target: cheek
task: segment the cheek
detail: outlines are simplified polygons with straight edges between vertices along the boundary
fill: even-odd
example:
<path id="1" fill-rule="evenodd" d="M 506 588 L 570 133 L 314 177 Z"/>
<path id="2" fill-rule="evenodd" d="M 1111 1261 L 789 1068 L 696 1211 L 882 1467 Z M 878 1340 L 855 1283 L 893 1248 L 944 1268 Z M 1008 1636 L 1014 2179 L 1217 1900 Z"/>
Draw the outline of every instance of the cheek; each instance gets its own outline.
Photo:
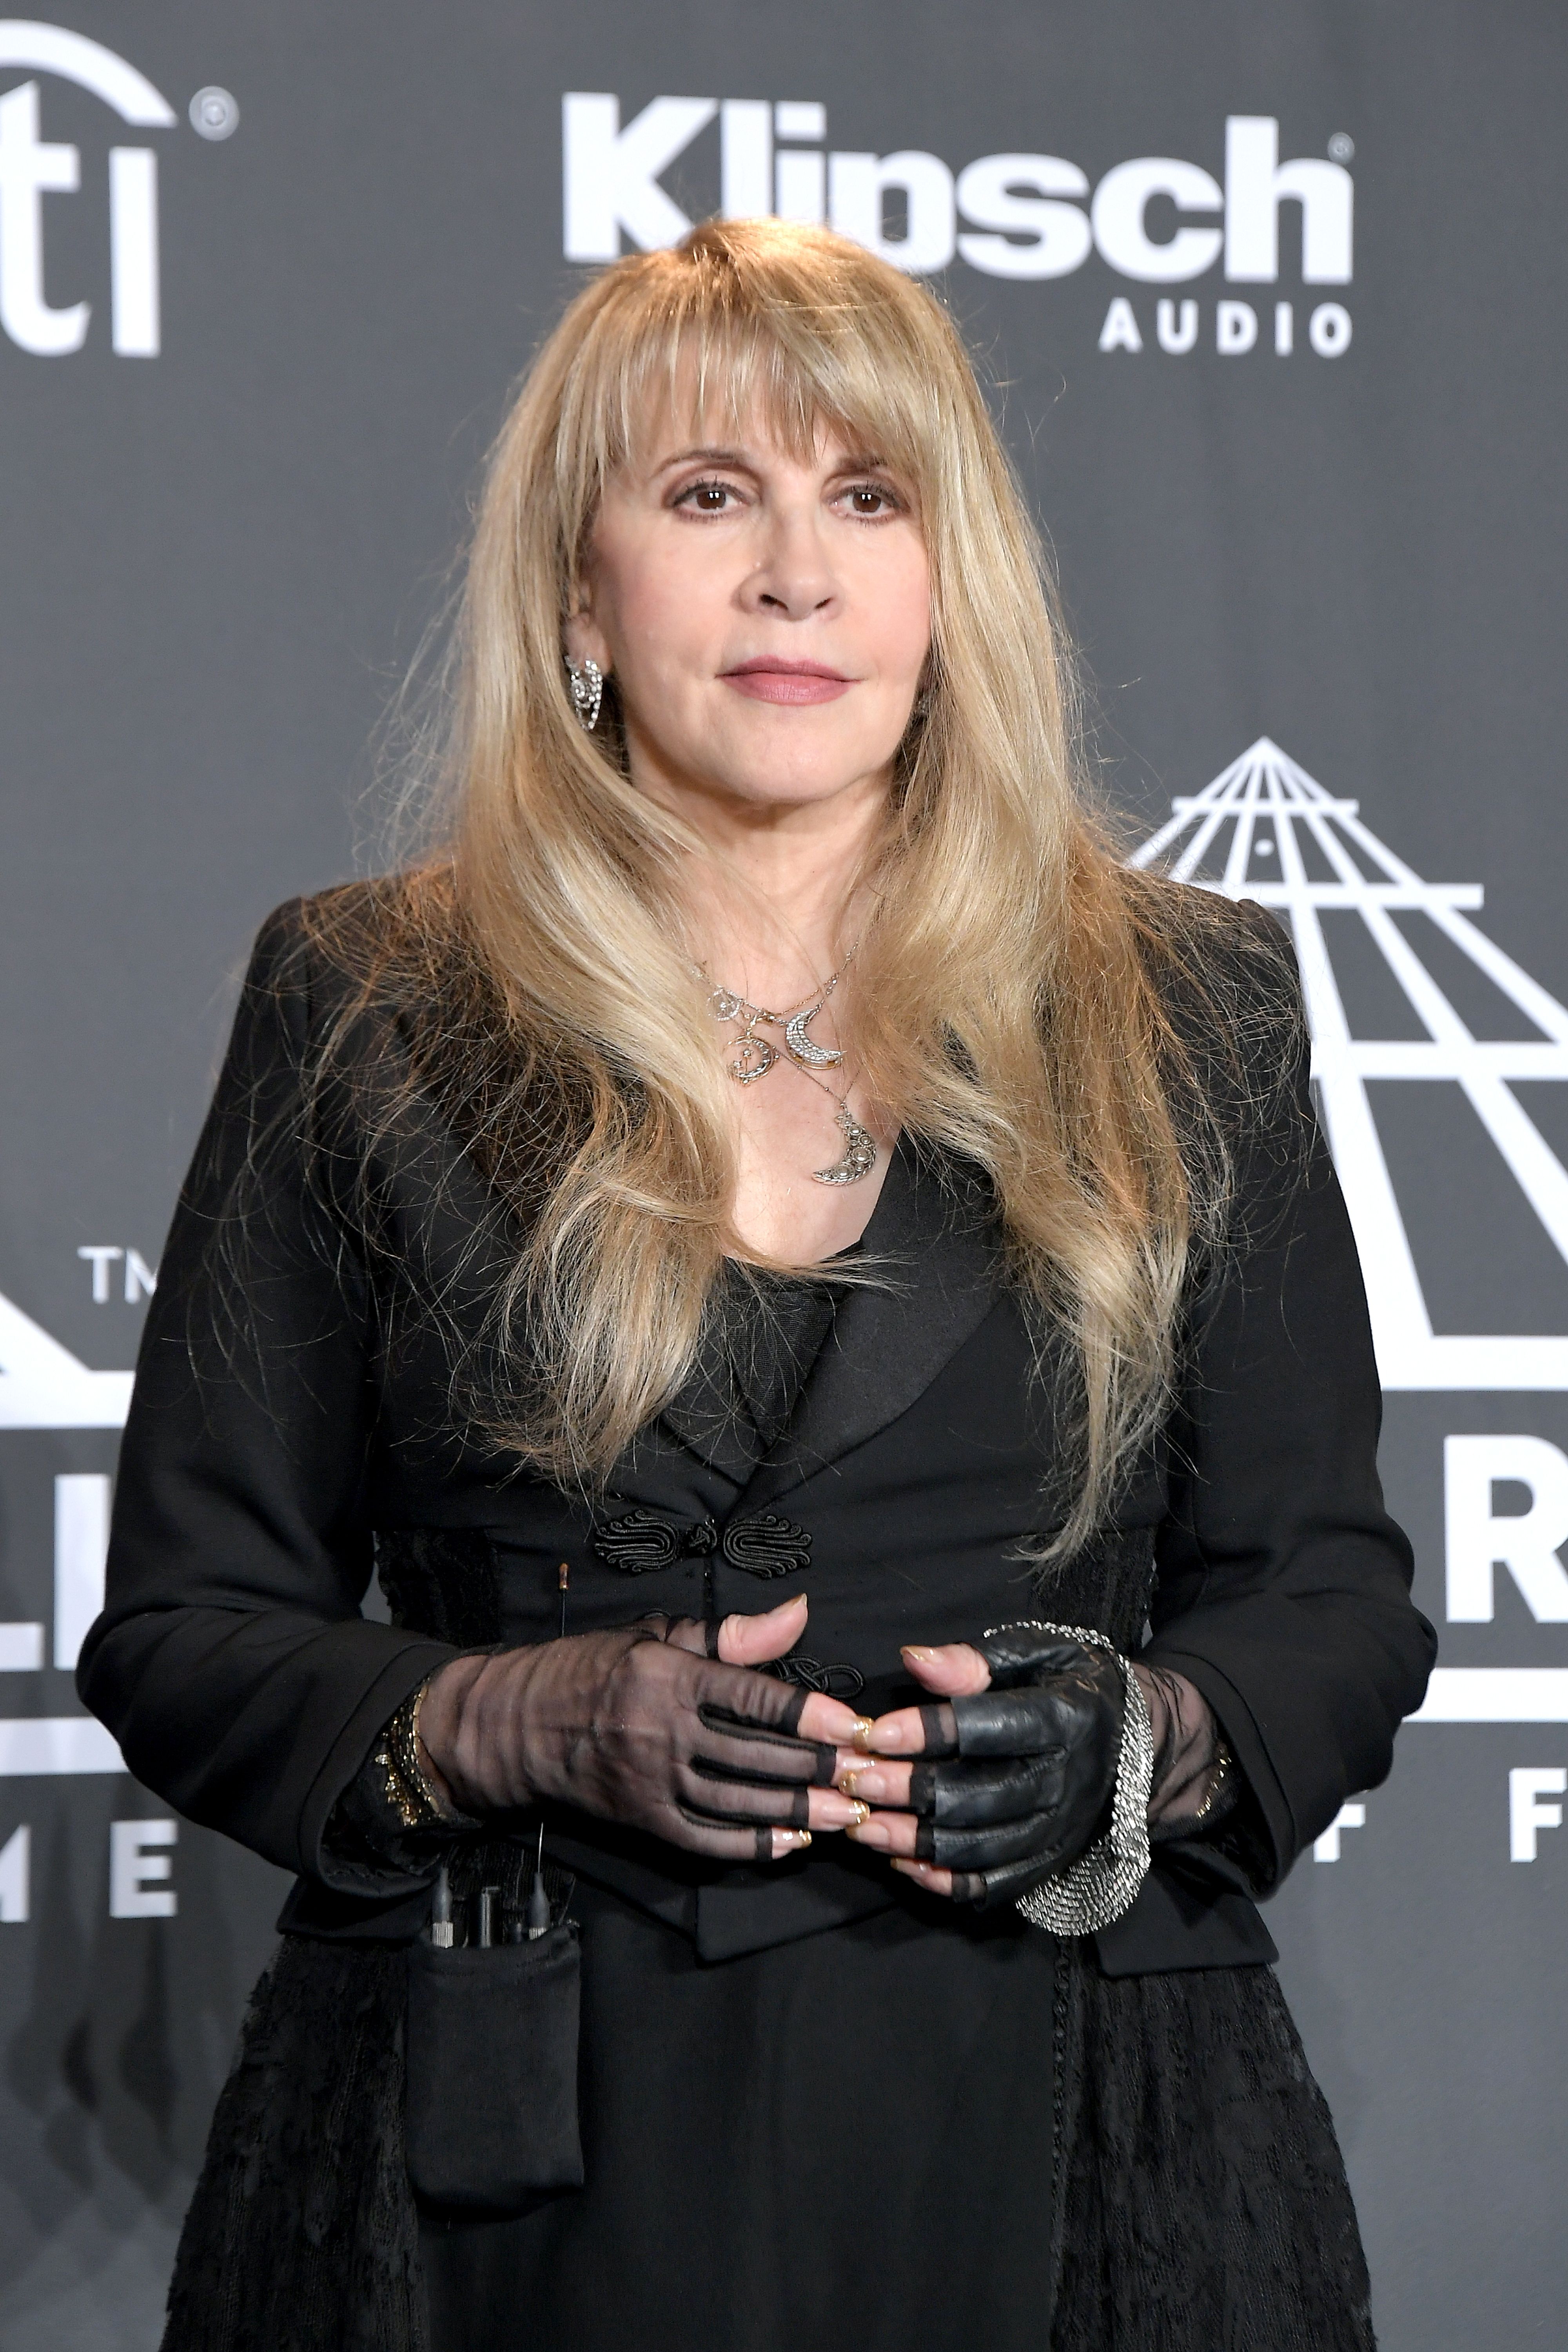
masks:
<path id="1" fill-rule="evenodd" d="M 931 644 L 931 593 L 929 567 L 922 550 L 910 554 L 904 562 L 879 568 L 878 576 L 865 583 L 864 604 L 871 651 L 879 672 L 890 682 L 914 687 L 922 669 Z"/>
<path id="2" fill-rule="evenodd" d="M 656 550 L 637 550 L 633 560 L 615 566 L 605 613 L 621 667 L 666 678 L 702 664 L 703 655 L 724 615 L 724 597 L 712 576 L 712 567 L 692 560 L 679 541 Z"/>

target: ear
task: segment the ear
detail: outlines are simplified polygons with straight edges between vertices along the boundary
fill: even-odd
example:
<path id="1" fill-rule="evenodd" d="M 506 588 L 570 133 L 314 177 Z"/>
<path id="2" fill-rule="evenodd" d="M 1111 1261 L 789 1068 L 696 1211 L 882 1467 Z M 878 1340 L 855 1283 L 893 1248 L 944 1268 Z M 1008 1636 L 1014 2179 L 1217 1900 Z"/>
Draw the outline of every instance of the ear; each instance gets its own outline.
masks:
<path id="1" fill-rule="evenodd" d="M 563 625 L 563 645 L 564 652 L 579 662 L 592 658 L 605 677 L 610 675 L 613 667 L 609 646 L 593 614 L 591 605 L 584 602 L 567 616 Z"/>

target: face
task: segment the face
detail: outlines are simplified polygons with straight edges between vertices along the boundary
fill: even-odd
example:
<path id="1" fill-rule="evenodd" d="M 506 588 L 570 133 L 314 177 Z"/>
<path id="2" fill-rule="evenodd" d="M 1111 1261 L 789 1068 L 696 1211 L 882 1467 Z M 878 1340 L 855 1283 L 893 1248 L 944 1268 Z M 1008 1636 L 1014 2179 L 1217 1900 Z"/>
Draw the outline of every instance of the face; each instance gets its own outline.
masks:
<path id="1" fill-rule="evenodd" d="M 825 436 L 806 463 L 788 456 L 757 418 L 732 445 L 705 445 L 676 422 L 648 435 L 643 451 L 608 484 L 588 551 L 582 609 L 567 625 L 567 649 L 616 677 L 626 718 L 633 781 L 700 818 L 700 802 L 728 803 L 732 812 L 803 809 L 885 790 L 920 683 L 930 644 L 930 572 L 914 495 L 872 452 Z"/>

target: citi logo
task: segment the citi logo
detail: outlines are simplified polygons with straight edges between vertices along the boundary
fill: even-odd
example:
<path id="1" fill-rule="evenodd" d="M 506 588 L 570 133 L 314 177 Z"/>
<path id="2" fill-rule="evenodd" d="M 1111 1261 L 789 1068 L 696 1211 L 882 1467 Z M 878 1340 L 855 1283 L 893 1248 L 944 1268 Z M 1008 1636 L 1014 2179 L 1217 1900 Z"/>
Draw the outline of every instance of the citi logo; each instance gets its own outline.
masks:
<path id="1" fill-rule="evenodd" d="M 1299 205 L 1302 283 L 1344 286 L 1352 278 L 1353 183 L 1344 162 L 1308 157 L 1281 160 L 1277 119 L 1242 114 L 1226 119 L 1225 185 L 1199 164 L 1169 156 L 1142 156 L 1114 165 L 1094 186 L 1079 164 L 1058 155 L 1016 152 L 984 155 L 955 172 L 936 154 L 909 149 L 886 155 L 826 149 L 826 108 L 819 102 L 658 96 L 623 127 L 617 96 L 579 92 L 563 96 L 564 256 L 590 264 L 616 258 L 624 236 L 643 250 L 675 243 L 692 225 L 660 180 L 718 118 L 719 209 L 729 217 L 766 215 L 828 225 L 912 273 L 936 272 L 957 260 L 987 276 L 1021 280 L 1061 278 L 1079 269 L 1095 251 L 1121 277 L 1161 287 L 1197 279 L 1220 262 L 1230 283 L 1271 285 L 1280 278 L 1280 208 Z M 1180 316 L 1166 349 L 1185 349 Z M 1349 157 L 1351 142 L 1338 135 L 1331 144 Z"/>
<path id="2" fill-rule="evenodd" d="M 44 198 L 80 188 L 79 148 L 42 136 L 39 81 L 28 79 L 0 96 L 0 330 L 23 351 L 48 358 L 79 351 L 88 338 L 92 306 L 84 299 L 55 306 L 47 293 Z M 157 152 L 150 144 L 115 144 L 108 155 L 111 346 L 127 357 L 154 357 L 160 350 L 160 313 Z M 14 68 L 58 77 L 91 93 L 125 123 L 139 129 L 166 129 L 177 120 L 171 105 L 141 72 L 100 44 L 60 27 L 25 20 L 0 20 L 0 72 Z"/>

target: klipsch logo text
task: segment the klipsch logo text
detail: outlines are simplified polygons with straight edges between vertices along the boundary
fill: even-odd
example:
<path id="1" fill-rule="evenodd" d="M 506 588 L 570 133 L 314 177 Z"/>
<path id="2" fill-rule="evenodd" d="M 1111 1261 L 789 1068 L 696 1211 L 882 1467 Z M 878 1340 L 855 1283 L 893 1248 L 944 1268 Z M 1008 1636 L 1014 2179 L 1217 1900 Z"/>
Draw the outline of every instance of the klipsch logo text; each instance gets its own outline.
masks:
<path id="1" fill-rule="evenodd" d="M 40 82 L 28 78 L 0 94 L 0 328 L 14 344 L 37 356 L 58 356 L 79 351 L 89 337 L 92 306 L 85 299 L 53 303 L 47 273 L 46 198 L 79 190 L 81 173 L 79 147 L 47 136 Z M 115 143 L 108 151 L 108 237 L 110 268 L 110 341 L 117 354 L 154 357 L 160 350 L 160 314 L 157 152 L 146 143 Z M 0 75 L 13 68 L 60 78 L 92 94 L 123 123 L 140 129 L 166 129 L 176 121 L 174 110 L 145 76 L 107 47 L 66 29 L 24 20 L 0 20 Z"/>
<path id="2" fill-rule="evenodd" d="M 617 257 L 624 238 L 645 250 L 676 242 L 692 224 L 661 181 L 716 120 L 718 127 L 718 209 L 731 218 L 762 215 L 827 224 L 909 271 L 930 274 L 958 261 L 984 275 L 1021 281 L 1059 278 L 1079 270 L 1095 254 L 1120 277 L 1160 289 L 1198 279 L 1219 265 L 1230 285 L 1275 287 L 1280 279 L 1281 209 L 1298 207 L 1302 286 L 1345 287 L 1352 280 L 1353 184 L 1346 164 L 1352 144 L 1341 133 L 1330 144 L 1346 159 L 1281 158 L 1276 118 L 1234 115 L 1226 121 L 1224 184 L 1197 163 L 1168 156 L 1140 156 L 1114 165 L 1094 185 L 1079 164 L 1056 154 L 1012 152 L 982 156 L 956 171 L 936 154 L 909 149 L 886 155 L 826 148 L 826 108 L 818 102 L 658 96 L 623 126 L 617 96 L 578 92 L 563 97 L 564 255 L 571 260 L 599 263 Z M 1200 337 L 1199 304 L 1159 298 L 1142 324 L 1129 296 L 1113 298 L 1099 339 L 1100 350 L 1187 352 Z M 1260 321 L 1253 302 L 1235 296 L 1213 306 L 1213 349 L 1237 354 L 1259 343 Z M 1338 356 L 1351 341 L 1351 316 L 1341 300 L 1306 304 L 1305 344 L 1321 356 Z M 1283 356 L 1296 348 L 1294 303 L 1276 300 L 1264 341 Z"/>

